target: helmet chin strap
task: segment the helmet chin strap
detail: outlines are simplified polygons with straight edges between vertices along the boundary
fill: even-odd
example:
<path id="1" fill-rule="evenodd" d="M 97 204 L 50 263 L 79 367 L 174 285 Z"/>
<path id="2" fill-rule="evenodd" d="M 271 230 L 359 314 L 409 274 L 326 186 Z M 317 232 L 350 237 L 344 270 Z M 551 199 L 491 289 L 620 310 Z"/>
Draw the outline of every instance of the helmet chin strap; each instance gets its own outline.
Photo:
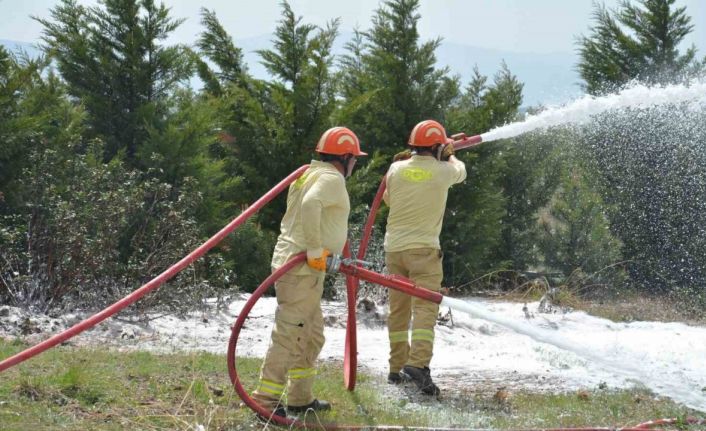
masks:
<path id="1" fill-rule="evenodd" d="M 351 155 L 352 154 L 348 154 L 343 157 L 342 157 L 344 169 L 345 173 L 344 176 L 346 179 L 350 177 L 352 173 L 355 163 L 355 156 Z"/>

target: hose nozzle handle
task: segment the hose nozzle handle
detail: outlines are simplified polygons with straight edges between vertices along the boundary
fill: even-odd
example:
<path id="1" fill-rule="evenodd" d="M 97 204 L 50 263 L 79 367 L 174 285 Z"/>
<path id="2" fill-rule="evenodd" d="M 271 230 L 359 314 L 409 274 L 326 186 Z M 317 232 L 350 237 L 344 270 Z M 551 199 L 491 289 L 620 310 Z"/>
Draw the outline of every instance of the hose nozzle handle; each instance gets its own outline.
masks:
<path id="1" fill-rule="evenodd" d="M 333 274 L 339 271 L 341 264 L 349 266 L 360 266 L 364 267 L 369 268 L 373 267 L 374 263 L 366 261 L 353 258 L 345 258 L 338 254 L 331 254 L 327 259 L 326 272 L 329 274 Z"/>
<path id="2" fill-rule="evenodd" d="M 350 258 L 344 258 L 341 262 L 345 264 L 351 266 L 355 265 L 356 266 L 361 266 L 367 268 L 371 268 L 375 265 L 373 264 L 375 263 L 367 261 L 358 259 Z"/>

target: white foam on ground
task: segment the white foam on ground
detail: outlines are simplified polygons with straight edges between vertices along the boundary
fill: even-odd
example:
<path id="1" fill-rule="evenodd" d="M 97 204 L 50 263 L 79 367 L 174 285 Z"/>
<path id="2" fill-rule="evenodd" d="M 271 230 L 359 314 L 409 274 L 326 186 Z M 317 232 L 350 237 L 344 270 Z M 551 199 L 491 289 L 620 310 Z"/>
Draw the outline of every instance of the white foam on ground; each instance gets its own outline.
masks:
<path id="1" fill-rule="evenodd" d="M 678 323 L 638 322 L 627 324 L 618 324 L 577 312 L 564 315 L 558 320 L 542 320 L 512 317 L 506 308 L 493 312 L 490 306 L 446 297 L 442 303 L 464 312 L 472 318 L 479 318 L 500 325 L 504 329 L 530 338 L 533 352 L 540 355 L 539 361 L 554 361 L 561 368 L 582 374 L 588 383 L 592 377 L 598 377 L 607 382 L 620 381 L 619 386 L 638 382 L 659 394 L 670 397 L 692 408 L 706 411 L 706 372 L 701 358 L 706 358 L 706 328 L 696 328 Z M 545 327 L 537 326 L 544 323 Z"/>
<path id="2" fill-rule="evenodd" d="M 617 323 L 576 311 L 563 314 L 536 314 L 537 303 L 527 305 L 535 316 L 528 320 L 522 310 L 522 304 L 469 298 L 464 298 L 463 303 L 468 304 L 471 314 L 453 311 L 454 327 L 437 325 L 434 354 L 431 365 L 433 376 L 442 383 L 451 382 L 455 385 L 474 385 L 484 382 L 501 386 L 504 380 L 522 388 L 556 392 L 595 388 L 602 383 L 613 388 L 625 388 L 641 385 L 693 408 L 706 412 L 706 369 L 703 362 L 706 357 L 706 327 L 664 322 Z M 165 317 L 151 321 L 149 331 L 134 340 L 134 347 L 158 351 L 185 350 L 200 350 L 225 354 L 230 334 L 230 328 L 249 295 L 243 295 L 229 305 L 228 311 L 208 315 L 206 323 L 200 313 L 187 320 Z M 276 298 L 262 298 L 255 306 L 241 333 L 237 351 L 238 356 L 263 357 L 267 349 L 276 306 Z M 376 324 L 358 322 L 358 361 L 361 366 L 386 377 L 388 370 L 388 334 L 380 318 Z M 345 307 L 341 302 L 323 301 L 324 314 L 330 322 L 325 329 L 326 343 L 320 356 L 321 360 L 342 360 L 345 340 Z M 485 310 L 485 319 L 478 318 L 478 310 Z"/>
<path id="3" fill-rule="evenodd" d="M 526 304 L 535 317 L 527 319 L 520 303 L 468 298 L 461 300 L 446 298 L 457 308 L 466 308 L 467 312 L 453 311 L 453 326 L 437 325 L 434 354 L 431 364 L 433 376 L 443 389 L 506 386 L 513 388 L 556 393 L 584 389 L 594 389 L 601 384 L 611 388 L 626 388 L 641 385 L 690 407 L 706 412 L 706 327 L 664 322 L 617 323 L 578 311 L 555 314 L 536 313 L 537 303 Z M 122 349 L 140 349 L 160 352 L 206 351 L 225 355 L 233 324 L 249 295 L 239 295 L 225 310 L 196 313 L 185 319 L 169 316 L 156 318 L 147 325 L 133 325 L 111 319 L 71 340 L 76 344 L 110 344 Z M 377 315 L 359 313 L 358 334 L 358 364 L 383 379 L 388 373 L 388 337 L 384 322 L 384 310 L 379 310 Z M 237 349 L 238 356 L 263 357 L 268 346 L 277 299 L 269 297 L 260 299 L 251 312 L 241 333 Z M 344 352 L 346 307 L 341 301 L 323 301 L 326 343 L 320 356 L 320 360 L 342 360 Z M 70 315 L 57 319 L 35 319 L 40 323 L 46 320 L 46 328 L 33 342 L 72 324 Z M 25 317 L 16 309 L 3 320 L 0 335 L 15 336 L 6 330 Z"/>

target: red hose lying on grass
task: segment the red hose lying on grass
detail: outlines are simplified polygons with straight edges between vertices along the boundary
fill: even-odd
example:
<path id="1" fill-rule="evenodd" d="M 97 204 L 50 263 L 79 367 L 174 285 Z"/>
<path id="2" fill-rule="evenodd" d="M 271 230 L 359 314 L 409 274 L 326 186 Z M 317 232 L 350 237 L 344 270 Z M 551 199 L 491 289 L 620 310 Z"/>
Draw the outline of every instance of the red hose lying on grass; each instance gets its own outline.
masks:
<path id="1" fill-rule="evenodd" d="M 143 286 L 100 312 L 66 330 L 44 341 L 0 362 L 0 372 L 20 363 L 53 347 L 94 326 L 132 304 L 151 291 L 156 289 L 216 245 L 301 175 L 308 166 L 305 165 L 296 170 L 259 199 L 219 232 L 184 258 Z M 392 288 L 404 286 L 409 289 L 415 287 L 407 279 L 379 274 L 353 266 L 346 266 L 341 270 L 347 274 L 348 308 L 348 325 L 344 367 L 346 387 L 352 391 L 355 385 L 356 365 L 355 295 L 357 288 L 357 276 Z M 256 290 L 247 301 L 233 327 L 228 349 L 228 371 L 236 392 L 249 407 L 264 417 L 269 417 L 271 413 L 259 405 L 248 395 L 239 380 L 236 368 L 236 346 L 239 333 L 251 309 L 267 288 L 292 267 L 304 261 L 306 255 L 302 253 L 270 275 Z M 381 425 L 373 426 L 368 425 L 358 426 L 314 423 L 308 424 L 292 419 L 272 416 L 273 422 L 284 425 L 336 430 L 358 430 L 362 429 L 393 430 L 409 429 L 410 427 Z M 632 428 L 565 428 L 545 429 L 545 431 L 636 431 L 655 430 L 650 426 L 681 423 L 692 424 L 705 424 L 704 420 L 688 418 L 680 421 L 676 419 L 661 419 L 644 423 Z M 374 219 L 384 188 L 384 181 L 380 187 L 373 206 L 358 253 L 358 258 L 363 260 Z M 434 301 L 440 299 L 432 292 L 423 296 L 420 291 L 420 297 Z M 415 428 L 419 429 L 450 430 L 446 428 Z M 350 256 L 350 250 L 346 247 L 346 256 Z"/>
<path id="2" fill-rule="evenodd" d="M 240 381 L 237 371 L 237 358 L 236 351 L 238 338 L 241 330 L 250 312 L 255 304 L 269 287 L 294 266 L 298 265 L 306 260 L 306 253 L 301 253 L 274 272 L 261 283 L 246 302 L 233 325 L 227 353 L 228 370 L 231 381 L 236 391 L 245 404 L 262 417 L 269 419 L 272 423 L 289 427 L 306 428 L 330 430 L 359 430 L 363 429 L 386 430 L 402 430 L 411 428 L 406 426 L 372 425 L 353 426 L 330 423 L 325 424 L 318 420 L 311 422 L 306 422 L 290 417 L 285 418 L 274 415 L 251 398 Z M 408 279 L 398 276 L 381 274 L 353 265 L 344 263 L 340 264 L 339 271 L 344 274 L 371 282 L 406 293 L 437 303 L 441 302 L 443 295 L 417 286 Z M 619 428 L 592 427 L 574 428 L 563 428 L 541 429 L 545 431 L 639 431 L 654 430 L 649 426 L 678 423 L 677 419 L 663 419 L 655 421 L 646 422 L 635 427 Z M 421 428 L 414 427 L 410 429 L 422 429 L 451 431 L 464 431 L 458 428 Z M 699 424 L 705 422 L 692 418 L 688 418 L 682 422 L 689 424 Z M 347 327 L 347 332 L 355 332 L 355 328 Z"/>

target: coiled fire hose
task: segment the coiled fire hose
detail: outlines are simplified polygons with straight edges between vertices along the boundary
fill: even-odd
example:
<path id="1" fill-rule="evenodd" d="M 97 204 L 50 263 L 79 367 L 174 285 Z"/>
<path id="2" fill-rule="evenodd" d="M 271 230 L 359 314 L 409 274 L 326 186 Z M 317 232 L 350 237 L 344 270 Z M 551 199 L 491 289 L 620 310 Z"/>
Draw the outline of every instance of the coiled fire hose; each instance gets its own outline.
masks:
<path id="1" fill-rule="evenodd" d="M 319 421 L 313 422 L 304 422 L 295 418 L 278 416 L 258 404 L 248 393 L 242 385 L 238 376 L 236 363 L 237 359 L 236 350 L 238 337 L 248 315 L 257 301 L 268 288 L 293 267 L 300 264 L 306 260 L 306 253 L 301 253 L 274 272 L 261 283 L 246 302 L 237 318 L 232 330 L 229 342 L 227 357 L 229 376 L 236 391 L 245 404 L 262 417 L 276 424 L 290 427 L 332 430 L 355 430 L 364 429 L 387 430 L 397 430 L 410 429 L 406 427 L 381 425 L 372 426 L 368 425 L 360 426 L 341 425 L 332 423 L 324 424 Z M 383 275 L 359 266 L 359 261 L 349 258 L 344 258 L 339 260 L 335 259 L 329 262 L 329 272 L 339 272 L 347 276 L 377 284 L 403 292 L 419 298 L 431 301 L 438 304 L 443 302 L 444 296 L 439 293 L 430 291 L 416 285 L 409 279 L 395 275 Z M 678 423 L 677 419 L 662 419 L 643 423 L 634 427 L 620 428 L 597 428 L 595 427 L 542 429 L 546 431 L 643 431 L 650 430 L 652 426 Z M 686 418 L 682 423 L 693 424 L 706 423 L 693 418 Z M 346 332 L 355 334 L 355 327 L 348 326 Z M 422 429 L 445 430 L 444 428 L 421 428 L 415 427 L 412 429 Z"/>

